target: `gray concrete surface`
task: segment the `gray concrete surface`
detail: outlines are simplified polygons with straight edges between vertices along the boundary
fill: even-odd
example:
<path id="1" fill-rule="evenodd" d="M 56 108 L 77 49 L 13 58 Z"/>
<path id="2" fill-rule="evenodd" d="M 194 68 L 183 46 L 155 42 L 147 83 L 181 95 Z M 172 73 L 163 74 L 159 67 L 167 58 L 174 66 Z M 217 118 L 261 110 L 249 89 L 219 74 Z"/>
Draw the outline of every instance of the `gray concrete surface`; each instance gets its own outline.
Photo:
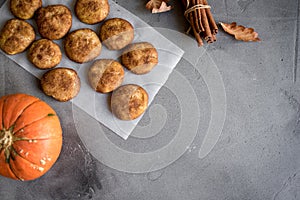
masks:
<path id="1" fill-rule="evenodd" d="M 196 136 L 180 158 L 160 170 L 146 173 L 127 173 L 120 170 L 111 168 L 93 157 L 78 136 L 73 115 L 74 109 L 71 103 L 59 103 L 44 95 L 39 88 L 38 80 L 0 53 L 0 95 L 21 92 L 35 95 L 48 102 L 59 113 L 64 131 L 64 144 L 59 160 L 47 174 L 36 180 L 28 182 L 15 181 L 0 177 L 0 196 L 1 200 L 50 199 L 76 199 L 131 200 L 135 199 L 192 200 L 300 200 L 300 68 L 297 74 L 297 81 L 293 81 L 293 66 L 299 66 L 299 2 L 295 0 L 280 1 L 276 0 L 265 1 L 261 0 L 237 0 L 210 1 L 216 21 L 221 22 L 230 22 L 235 21 L 246 26 L 254 27 L 263 41 L 259 43 L 245 43 L 236 41 L 220 29 L 217 43 L 194 49 L 201 54 L 205 51 L 205 56 L 200 56 L 200 61 L 204 66 L 209 58 L 218 68 L 223 80 L 227 99 L 227 107 L 226 118 L 222 134 L 213 150 L 203 159 L 198 158 L 198 154 L 209 123 L 211 106 L 209 88 L 202 76 L 186 59 L 182 59 L 167 84 L 176 83 L 177 74 L 189 81 L 195 92 L 200 109 L 198 130 Z M 170 89 L 163 87 L 152 105 L 161 105 L 167 114 L 166 123 L 154 137 L 143 139 L 131 136 L 126 142 L 103 127 L 108 138 L 122 149 L 135 152 L 145 152 L 163 148 L 174 136 L 179 128 L 182 110 L 176 95 Z M 178 1 L 170 1 L 174 8 L 171 12 L 153 15 L 144 9 L 145 1 L 117 1 L 118 4 L 126 8 L 154 27 L 165 28 L 181 33 L 186 30 L 187 24 L 182 15 L 183 9 Z M 151 121 L 151 115 L 148 111 L 139 126 L 147 126 Z M 184 48 L 189 49 L 194 47 L 181 41 L 176 41 Z M 172 36 L 165 35 L 172 40 Z"/>

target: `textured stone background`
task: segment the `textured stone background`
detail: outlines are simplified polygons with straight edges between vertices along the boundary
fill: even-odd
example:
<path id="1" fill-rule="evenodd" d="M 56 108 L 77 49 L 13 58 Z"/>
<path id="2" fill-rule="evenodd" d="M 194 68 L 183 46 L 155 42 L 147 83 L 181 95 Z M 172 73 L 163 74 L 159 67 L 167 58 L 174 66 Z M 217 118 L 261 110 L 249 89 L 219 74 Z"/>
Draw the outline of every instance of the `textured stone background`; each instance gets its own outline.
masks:
<path id="1" fill-rule="evenodd" d="M 201 76 L 183 59 L 175 69 L 190 82 L 199 100 L 199 106 L 203 113 L 199 125 L 197 136 L 184 154 L 172 164 L 156 172 L 135 174 L 122 172 L 108 167 L 94 158 L 85 147 L 78 136 L 74 122 L 71 103 L 59 103 L 44 95 L 39 88 L 38 80 L 0 53 L 0 95 L 21 92 L 35 95 L 48 102 L 58 113 L 61 118 L 64 132 L 64 143 L 61 155 L 58 161 L 46 175 L 34 181 L 20 182 L 0 177 L 0 196 L 2 200 L 37 199 L 102 199 L 107 200 L 158 199 L 173 200 L 177 199 L 202 200 L 296 200 L 300 198 L 300 68 L 297 77 L 297 81 L 293 83 L 293 67 L 299 65 L 299 31 L 299 3 L 295 0 L 280 1 L 276 0 L 265 1 L 261 0 L 224 0 L 220 1 L 210 1 L 216 21 L 229 22 L 236 21 L 240 24 L 255 28 L 262 40 L 260 43 L 248 43 L 238 42 L 220 30 L 217 42 L 199 49 L 199 53 L 205 49 L 219 69 L 223 79 L 227 98 L 227 113 L 223 131 L 218 143 L 209 155 L 203 159 L 198 159 L 198 153 L 208 122 L 210 105 L 207 87 Z M 180 106 L 170 91 L 164 88 L 159 93 L 153 104 L 162 104 L 168 115 L 165 127 L 155 137 L 148 139 L 130 138 L 125 142 L 107 130 L 108 137 L 116 144 L 125 149 L 136 152 L 156 149 L 168 143 L 177 127 L 180 120 Z M 135 14 L 154 27 L 165 28 L 184 33 L 188 25 L 181 15 L 183 11 L 178 0 L 169 2 L 175 7 L 171 12 L 152 15 L 144 7 L 146 1 L 117 1 L 117 3 Z M 149 113 L 147 112 L 141 124 L 149 123 Z"/>

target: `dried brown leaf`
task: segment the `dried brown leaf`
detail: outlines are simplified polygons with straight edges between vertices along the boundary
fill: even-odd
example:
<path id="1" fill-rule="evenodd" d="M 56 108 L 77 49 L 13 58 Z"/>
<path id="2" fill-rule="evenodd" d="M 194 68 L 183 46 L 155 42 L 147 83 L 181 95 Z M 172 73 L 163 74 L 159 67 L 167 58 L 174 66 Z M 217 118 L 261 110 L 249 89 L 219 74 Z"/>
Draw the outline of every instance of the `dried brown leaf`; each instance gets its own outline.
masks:
<path id="1" fill-rule="evenodd" d="M 166 4 L 167 3 L 163 1 L 161 4 L 161 6 L 157 9 L 158 8 L 153 8 L 152 11 L 152 13 L 159 13 L 166 12 L 171 10 L 171 6 L 169 6 Z"/>
<path id="2" fill-rule="evenodd" d="M 149 0 L 146 5 L 146 8 L 149 10 L 153 11 L 153 9 L 160 9 L 161 5 L 162 7 L 163 2 L 166 3 L 169 1 L 167 0 Z"/>
<path id="3" fill-rule="evenodd" d="M 247 28 L 241 25 L 237 26 L 236 22 L 234 22 L 230 24 L 222 23 L 220 23 L 225 32 L 229 33 L 230 34 L 235 36 L 235 39 L 244 41 L 248 42 L 251 41 L 258 42 L 256 41 L 261 41 L 259 37 L 258 39 L 258 33 L 253 30 L 255 29 L 251 28 Z"/>

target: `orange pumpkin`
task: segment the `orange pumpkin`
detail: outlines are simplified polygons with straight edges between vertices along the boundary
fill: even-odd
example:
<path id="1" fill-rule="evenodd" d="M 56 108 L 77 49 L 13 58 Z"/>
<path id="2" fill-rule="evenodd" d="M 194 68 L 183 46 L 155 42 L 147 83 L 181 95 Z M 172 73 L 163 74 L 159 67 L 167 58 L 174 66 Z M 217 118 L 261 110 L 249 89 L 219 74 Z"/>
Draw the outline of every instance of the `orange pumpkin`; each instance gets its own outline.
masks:
<path id="1" fill-rule="evenodd" d="M 62 145 L 62 130 L 59 119 L 55 111 L 45 102 L 35 97 L 24 94 L 13 94 L 11 95 L 7 95 L 0 98 L 0 174 L 6 177 L 23 181 L 36 179 L 44 174 L 53 166 L 60 154 Z"/>

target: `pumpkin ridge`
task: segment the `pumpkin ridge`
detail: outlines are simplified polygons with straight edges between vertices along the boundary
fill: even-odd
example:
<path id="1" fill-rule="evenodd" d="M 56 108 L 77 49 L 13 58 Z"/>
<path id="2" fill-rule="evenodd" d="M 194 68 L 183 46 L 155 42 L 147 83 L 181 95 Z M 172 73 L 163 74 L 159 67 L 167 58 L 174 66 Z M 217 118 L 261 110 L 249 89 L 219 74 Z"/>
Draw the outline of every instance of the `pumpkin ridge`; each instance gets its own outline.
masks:
<path id="1" fill-rule="evenodd" d="M 18 156 L 25 160 L 31 164 L 35 165 L 40 167 L 42 166 L 39 166 L 39 164 L 33 162 L 27 159 L 16 151 L 16 150 L 13 146 L 12 144 L 12 151 L 15 153 L 11 155 L 14 155 L 12 156 L 12 160 L 14 160 L 13 156 L 14 158 L 14 156 Z"/>
<path id="2" fill-rule="evenodd" d="M 55 140 L 60 139 L 59 137 L 55 137 L 37 138 L 38 139 L 32 138 L 30 139 L 25 137 L 25 138 L 18 137 L 14 137 L 12 134 L 11 137 L 12 135 L 11 144 L 7 144 L 10 146 L 6 147 L 0 146 L 1 147 L 0 152 L 4 151 L 4 152 L 8 151 L 8 156 L 9 157 L 5 158 L 7 163 L 9 163 L 10 159 L 14 159 L 15 154 L 16 155 L 20 155 L 19 156 L 33 164 L 37 165 L 39 164 L 34 163 L 27 159 L 23 156 L 17 152 L 14 146 L 18 144 L 18 141 L 24 141 L 33 142 L 40 141 L 51 140 Z M 12 128 L 9 131 L 11 135 L 12 133 Z"/>
<path id="3" fill-rule="evenodd" d="M 5 160 L 6 159 L 1 159 L 0 163 L 1 162 L 2 162 L 1 165 L 1 170 L 0 168 L 1 174 L 1 175 L 5 175 L 4 176 L 15 180 L 18 179 L 12 171 L 7 163 L 6 164 L 4 160 Z M 1 153 L 0 151 L 0 157 L 3 158 L 4 156 L 4 152 Z M 4 161 L 4 164 L 3 162 Z M 5 173 L 6 172 L 8 173 Z"/>
<path id="4" fill-rule="evenodd" d="M 36 162 L 29 160 L 26 156 L 25 158 L 26 154 L 25 155 L 25 156 L 19 153 L 15 147 L 13 146 L 18 144 L 16 143 L 15 142 L 12 146 L 12 153 L 13 151 L 11 158 L 12 156 L 12 160 L 14 160 L 14 156 L 18 156 L 26 161 L 27 161 L 31 164 L 33 164 L 39 167 L 44 167 L 43 164 L 41 166 L 41 160 L 40 160 Z M 55 138 L 52 140 L 60 140 L 60 138 Z M 58 158 L 59 157 L 55 158 L 58 159 Z M 54 164 L 53 162 L 52 165 Z"/>
<path id="5" fill-rule="evenodd" d="M 10 160 L 9 159 L 8 165 L 10 170 L 15 177 L 22 181 L 25 181 L 17 175 L 12 167 L 11 162 L 10 164 Z"/>
<path id="6" fill-rule="evenodd" d="M 4 105 L 8 97 L 6 95 L 4 98 L 3 96 L 0 100 L 2 99 L 3 101 L 4 102 L 0 105 L 2 106 L 1 109 L 1 118 L 2 116 L 1 125 L 1 129 L 5 128 L 4 127 L 4 112 L 3 111 Z"/>
<path id="7" fill-rule="evenodd" d="M 49 114 L 47 114 L 47 115 L 40 118 L 36 120 L 31 122 L 32 123 L 27 124 L 22 127 L 21 126 L 18 130 L 14 131 L 16 130 L 13 130 L 13 135 L 14 135 L 23 129 L 31 125 L 32 125 L 32 124 L 44 119 L 45 118 L 49 117 Z"/>
<path id="8" fill-rule="evenodd" d="M 2 116 L 3 114 L 3 127 L 1 128 L 9 129 L 17 118 L 23 113 L 26 108 L 35 102 L 39 100 L 38 98 L 31 96 L 29 97 L 31 98 L 27 98 L 28 95 L 20 93 L 21 94 L 16 94 L 8 95 L 4 102 L 3 103 Z"/>
<path id="9" fill-rule="evenodd" d="M 34 101 L 30 104 L 25 107 L 24 108 L 20 114 L 16 119 L 15 121 L 11 123 L 13 127 L 15 124 L 25 111 L 27 109 L 34 104 L 41 101 L 40 99 L 36 99 L 38 100 Z M 3 128 L 4 126 L 4 121 L 3 123 Z M 4 119 L 4 116 L 3 117 Z M 14 133 L 13 134 L 14 136 Z"/>
<path id="10" fill-rule="evenodd" d="M 33 168 L 34 170 L 38 170 L 41 174 L 40 173 L 39 177 L 45 174 L 42 172 L 45 168 L 42 166 L 38 164 L 32 162 L 28 160 L 20 155 L 16 152 L 14 152 L 18 155 L 19 155 L 20 160 L 21 159 L 25 161 L 24 162 L 27 164 L 30 164 Z M 11 163 L 10 164 L 9 162 L 10 168 L 15 176 L 19 179 L 19 180 L 24 181 L 24 179 L 28 180 L 32 180 L 33 179 L 28 179 L 28 177 L 20 178 L 22 177 L 18 176 L 17 175 L 14 171 L 13 166 L 12 167 Z M 15 159 L 16 158 L 12 158 L 13 162 Z M 52 163 L 53 166 L 56 163 Z M 40 169 L 41 167 L 41 171 Z"/>
<path id="11" fill-rule="evenodd" d="M 15 138 L 14 143 L 20 141 L 39 141 L 48 140 L 57 139 L 61 139 L 58 137 L 54 137 L 40 138 L 36 139 L 34 138 L 30 139 L 25 137 L 23 138 L 19 137 L 15 137 L 16 139 Z"/>

